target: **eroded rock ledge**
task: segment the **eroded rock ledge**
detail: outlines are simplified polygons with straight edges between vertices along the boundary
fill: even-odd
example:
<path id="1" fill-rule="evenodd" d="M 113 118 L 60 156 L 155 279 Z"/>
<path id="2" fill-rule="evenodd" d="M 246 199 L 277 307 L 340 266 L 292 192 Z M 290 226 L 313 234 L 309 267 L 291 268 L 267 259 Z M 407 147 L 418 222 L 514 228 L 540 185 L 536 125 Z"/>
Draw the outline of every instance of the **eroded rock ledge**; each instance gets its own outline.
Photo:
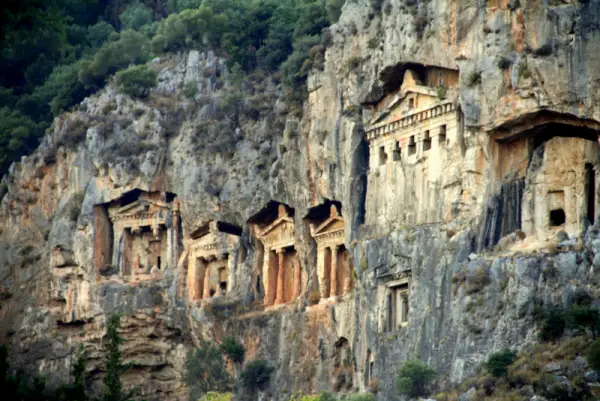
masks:
<path id="1" fill-rule="evenodd" d="M 363 0 L 345 4 L 339 23 L 329 28 L 331 39 L 322 71 L 312 71 L 302 117 L 294 117 L 281 97 L 281 87 L 269 77 L 247 79 L 238 113 L 229 114 L 222 102 L 228 89 L 226 63 L 211 53 L 192 52 L 153 62 L 161 83 L 146 102 L 130 99 L 109 88 L 58 119 L 38 150 L 14 166 L 1 183 L 6 190 L 0 206 L 0 314 L 18 366 L 60 376 L 67 369 L 75 346 L 83 341 L 90 356 L 90 374 L 98 381 L 101 377 L 100 347 L 107 313 L 124 311 L 124 357 L 136 364 L 126 383 L 141 385 L 148 400 L 185 399 L 185 353 L 202 339 L 220 340 L 224 335 L 236 335 L 248 350 L 248 358 L 265 358 L 277 369 L 267 397 L 283 400 L 293 392 L 366 390 L 380 382 L 378 400 L 400 399 L 394 390 L 394 374 L 404 359 L 418 357 L 438 370 L 440 387 L 466 378 L 490 352 L 509 346 L 521 348 L 535 341 L 534 304 L 569 304 L 575 290 L 583 289 L 596 298 L 600 250 L 598 216 L 598 59 L 598 2 L 470 1 L 431 0 L 422 2 L 390 1 L 379 12 Z M 200 82 L 198 99 L 185 100 L 180 93 L 185 82 Z"/>

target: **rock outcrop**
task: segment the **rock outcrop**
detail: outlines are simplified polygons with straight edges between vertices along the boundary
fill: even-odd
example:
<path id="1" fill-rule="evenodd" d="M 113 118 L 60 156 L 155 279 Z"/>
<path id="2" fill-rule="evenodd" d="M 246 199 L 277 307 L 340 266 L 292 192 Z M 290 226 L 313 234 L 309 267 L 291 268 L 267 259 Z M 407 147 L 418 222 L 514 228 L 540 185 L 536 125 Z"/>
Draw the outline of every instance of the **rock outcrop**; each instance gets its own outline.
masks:
<path id="1" fill-rule="evenodd" d="M 313 69 L 308 80 L 308 97 L 300 114 L 284 102 L 281 85 L 268 76 L 249 75 L 239 89 L 229 82 L 225 61 L 210 53 L 191 52 L 153 61 L 160 83 L 147 100 L 133 100 L 109 87 L 57 119 L 37 151 L 13 165 L 3 181 L 0 209 L 0 319 L 17 366 L 60 377 L 67 370 L 77 343 L 85 344 L 96 384 L 102 376 L 101 346 L 106 316 L 116 310 L 124 313 L 124 356 L 135 366 L 125 379 L 128 385 L 140 384 L 147 400 L 184 400 L 185 354 L 203 339 L 218 341 L 230 334 L 241 340 L 247 350 L 247 359 L 264 358 L 277 370 L 265 397 L 283 401 L 294 392 L 377 390 L 380 401 L 400 399 L 393 386 L 397 369 L 407 358 L 419 358 L 437 370 L 441 387 L 469 377 L 490 352 L 506 347 L 523 348 L 536 341 L 533 309 L 536 304 L 570 304 L 574 291 L 584 289 L 596 299 L 600 258 L 600 229 L 595 224 L 598 207 L 599 86 L 600 2 L 561 1 L 387 0 L 346 2 L 339 22 L 324 33 L 329 39 L 322 70 Z M 185 99 L 180 92 L 188 82 L 199 83 L 195 99 Z M 323 250 L 313 237 L 318 227 L 332 240 Z"/>

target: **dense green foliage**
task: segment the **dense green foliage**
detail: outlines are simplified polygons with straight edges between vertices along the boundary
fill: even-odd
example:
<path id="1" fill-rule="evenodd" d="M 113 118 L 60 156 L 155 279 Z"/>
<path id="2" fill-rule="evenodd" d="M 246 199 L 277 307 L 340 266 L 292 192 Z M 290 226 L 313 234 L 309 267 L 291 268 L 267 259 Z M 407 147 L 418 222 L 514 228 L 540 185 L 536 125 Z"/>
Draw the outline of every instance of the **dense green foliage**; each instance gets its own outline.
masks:
<path id="1" fill-rule="evenodd" d="M 584 333 L 588 330 L 592 335 L 593 339 L 596 339 L 597 334 L 600 324 L 600 311 L 589 306 L 577 305 L 573 305 L 569 310 L 567 314 L 567 321 L 572 328 L 579 333 Z"/>
<path id="2" fill-rule="evenodd" d="M 575 293 L 573 299 L 573 303 L 570 308 L 566 309 L 554 307 L 535 307 L 534 315 L 540 326 L 540 339 L 543 341 L 555 341 L 561 338 L 564 334 L 566 329 L 569 329 L 580 335 L 590 333 L 595 340 L 600 329 L 600 311 L 595 308 L 591 305 L 591 298 L 588 293 Z"/>
<path id="3" fill-rule="evenodd" d="M 536 311 L 536 316 L 540 323 L 540 339 L 543 341 L 554 341 L 559 339 L 563 336 L 566 326 L 565 314 L 563 310 L 559 308 L 552 308 L 546 309 L 544 308 Z"/>
<path id="4" fill-rule="evenodd" d="M 504 350 L 494 353 L 489 357 L 485 365 L 486 369 L 491 376 L 496 377 L 506 377 L 508 373 L 508 367 L 514 362 L 517 354 L 509 349 L 504 349 Z"/>
<path id="5" fill-rule="evenodd" d="M 45 378 L 41 376 L 28 377 L 21 372 L 18 372 L 14 375 L 10 373 L 10 367 L 8 361 L 8 355 L 6 347 L 0 345 L 0 389 L 2 389 L 2 399 L 9 401 L 35 401 L 39 400 L 54 401 L 85 401 L 89 399 L 86 393 L 85 371 L 86 367 L 86 361 L 82 346 L 79 350 L 71 368 L 72 384 L 58 384 L 54 383 L 54 387 L 50 388 L 47 384 Z"/>
<path id="6" fill-rule="evenodd" d="M 34 149 L 45 129 L 49 127 L 53 117 L 72 108 L 93 92 L 104 87 L 111 77 L 119 71 L 146 62 L 152 57 L 165 53 L 194 49 L 215 51 L 228 59 L 230 66 L 240 66 L 245 73 L 258 69 L 271 73 L 281 72 L 291 100 L 303 100 L 306 76 L 311 68 L 320 68 L 326 44 L 321 35 L 323 29 L 339 18 L 343 0 L 73 0 L 24 0 L 18 1 L 7 1 L 0 16 L 0 94 L 0 175 L 5 173 L 10 164 Z M 123 86 L 122 90 L 141 97 L 147 93 L 151 76 L 149 72 L 145 72 L 143 83 L 136 82 L 132 87 Z"/>
<path id="7" fill-rule="evenodd" d="M 149 89 L 155 87 L 157 84 L 157 73 L 144 65 L 128 67 L 130 68 L 118 72 L 115 76 L 115 81 L 120 91 L 131 96 L 141 98 L 148 96 Z"/>
<path id="8" fill-rule="evenodd" d="M 241 344 L 234 338 L 229 336 L 224 338 L 220 345 L 221 350 L 230 360 L 236 364 L 240 364 L 244 362 L 245 350 L 242 344 Z"/>
<path id="9" fill-rule="evenodd" d="M 186 362 L 187 371 L 186 378 L 186 382 L 190 390 L 190 398 L 196 400 L 209 392 L 225 392 L 230 390 L 232 380 L 226 368 L 221 352 L 218 347 L 210 343 L 203 341 L 195 351 L 188 354 Z"/>
<path id="10" fill-rule="evenodd" d="M 600 371 L 600 340 L 595 340 L 586 351 L 586 358 L 589 365 L 592 369 L 596 371 Z"/>
<path id="11" fill-rule="evenodd" d="M 268 385 L 272 374 L 274 370 L 265 360 L 256 360 L 247 364 L 241 374 L 242 383 L 245 388 L 252 393 L 260 390 L 264 390 Z"/>
<path id="12" fill-rule="evenodd" d="M 87 361 L 84 348 L 81 344 L 71 365 L 71 379 L 69 384 L 60 384 L 52 383 L 53 387 L 46 386 L 46 380 L 41 376 L 28 377 L 21 372 L 11 374 L 7 357 L 8 355 L 6 347 L 0 345 L 0 389 L 2 389 L 2 399 L 9 401 L 32 401 L 36 400 L 59 401 L 85 401 L 89 400 L 106 401 L 125 401 L 132 400 L 138 389 L 124 392 L 120 377 L 129 367 L 122 362 L 120 347 L 123 341 L 118 332 L 120 321 L 120 315 L 113 315 L 108 318 L 106 340 L 104 344 L 104 348 L 106 363 L 106 373 L 103 380 L 104 388 L 101 397 L 96 397 L 90 393 L 86 384 L 86 371 Z"/>
<path id="13" fill-rule="evenodd" d="M 396 387 L 399 393 L 414 398 L 428 395 L 430 383 L 435 379 L 436 373 L 434 370 L 419 360 L 409 360 L 404 363 L 397 376 Z"/>

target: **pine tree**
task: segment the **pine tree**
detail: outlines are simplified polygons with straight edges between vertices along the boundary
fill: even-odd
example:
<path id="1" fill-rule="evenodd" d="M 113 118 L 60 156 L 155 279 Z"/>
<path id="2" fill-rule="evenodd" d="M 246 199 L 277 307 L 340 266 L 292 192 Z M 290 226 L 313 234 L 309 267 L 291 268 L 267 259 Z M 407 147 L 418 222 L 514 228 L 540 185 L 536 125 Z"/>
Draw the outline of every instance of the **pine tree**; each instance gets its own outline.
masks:
<path id="1" fill-rule="evenodd" d="M 76 358 L 71 369 L 71 373 L 73 378 L 73 381 L 70 400 L 75 401 L 87 401 L 86 391 L 85 374 L 87 361 L 85 356 L 85 352 L 84 348 L 82 344 L 80 344 Z"/>
<path id="2" fill-rule="evenodd" d="M 105 356 L 106 360 L 106 374 L 103 380 L 104 386 L 103 394 L 101 400 L 104 401 L 126 401 L 134 399 L 136 392 L 135 390 L 124 392 L 120 376 L 131 366 L 123 364 L 120 347 L 123 341 L 117 332 L 120 325 L 120 315 L 114 314 L 109 317 L 107 325 L 107 341 L 104 345 Z"/>

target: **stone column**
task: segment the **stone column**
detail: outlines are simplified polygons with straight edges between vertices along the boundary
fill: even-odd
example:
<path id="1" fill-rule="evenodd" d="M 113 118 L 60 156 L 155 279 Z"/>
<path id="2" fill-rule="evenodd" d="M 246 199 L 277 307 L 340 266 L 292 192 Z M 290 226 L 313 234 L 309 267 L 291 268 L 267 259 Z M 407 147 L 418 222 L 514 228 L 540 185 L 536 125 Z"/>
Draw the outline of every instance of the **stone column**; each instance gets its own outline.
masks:
<path id="1" fill-rule="evenodd" d="M 270 284 L 272 279 L 271 276 L 274 273 L 270 270 L 271 258 L 271 250 L 265 247 L 264 255 L 263 260 L 263 276 L 264 298 L 264 306 L 269 306 L 273 305 L 274 295 Z"/>
<path id="2" fill-rule="evenodd" d="M 203 294 L 201 298 L 206 299 L 210 298 L 210 276 L 211 270 L 206 259 L 203 261 L 204 265 L 204 275 Z"/>
<path id="3" fill-rule="evenodd" d="M 333 245 L 335 246 L 331 246 L 331 255 L 330 286 L 330 292 L 329 297 L 337 297 L 337 278 L 338 274 L 337 269 L 338 271 L 337 255 L 338 245 Z"/>
<path id="4" fill-rule="evenodd" d="M 281 248 L 276 250 L 278 258 L 277 286 L 275 304 L 280 304 L 284 303 L 284 250 L 285 249 Z"/>
<path id="5" fill-rule="evenodd" d="M 192 284 L 194 289 L 194 293 L 193 300 L 201 299 L 203 296 L 203 291 L 204 277 L 206 274 L 206 263 L 204 259 L 201 258 L 196 260 L 195 266 L 194 281 Z"/>
<path id="6" fill-rule="evenodd" d="M 296 299 L 300 296 L 301 290 L 301 269 L 300 264 L 298 260 L 294 260 L 294 299 Z"/>

